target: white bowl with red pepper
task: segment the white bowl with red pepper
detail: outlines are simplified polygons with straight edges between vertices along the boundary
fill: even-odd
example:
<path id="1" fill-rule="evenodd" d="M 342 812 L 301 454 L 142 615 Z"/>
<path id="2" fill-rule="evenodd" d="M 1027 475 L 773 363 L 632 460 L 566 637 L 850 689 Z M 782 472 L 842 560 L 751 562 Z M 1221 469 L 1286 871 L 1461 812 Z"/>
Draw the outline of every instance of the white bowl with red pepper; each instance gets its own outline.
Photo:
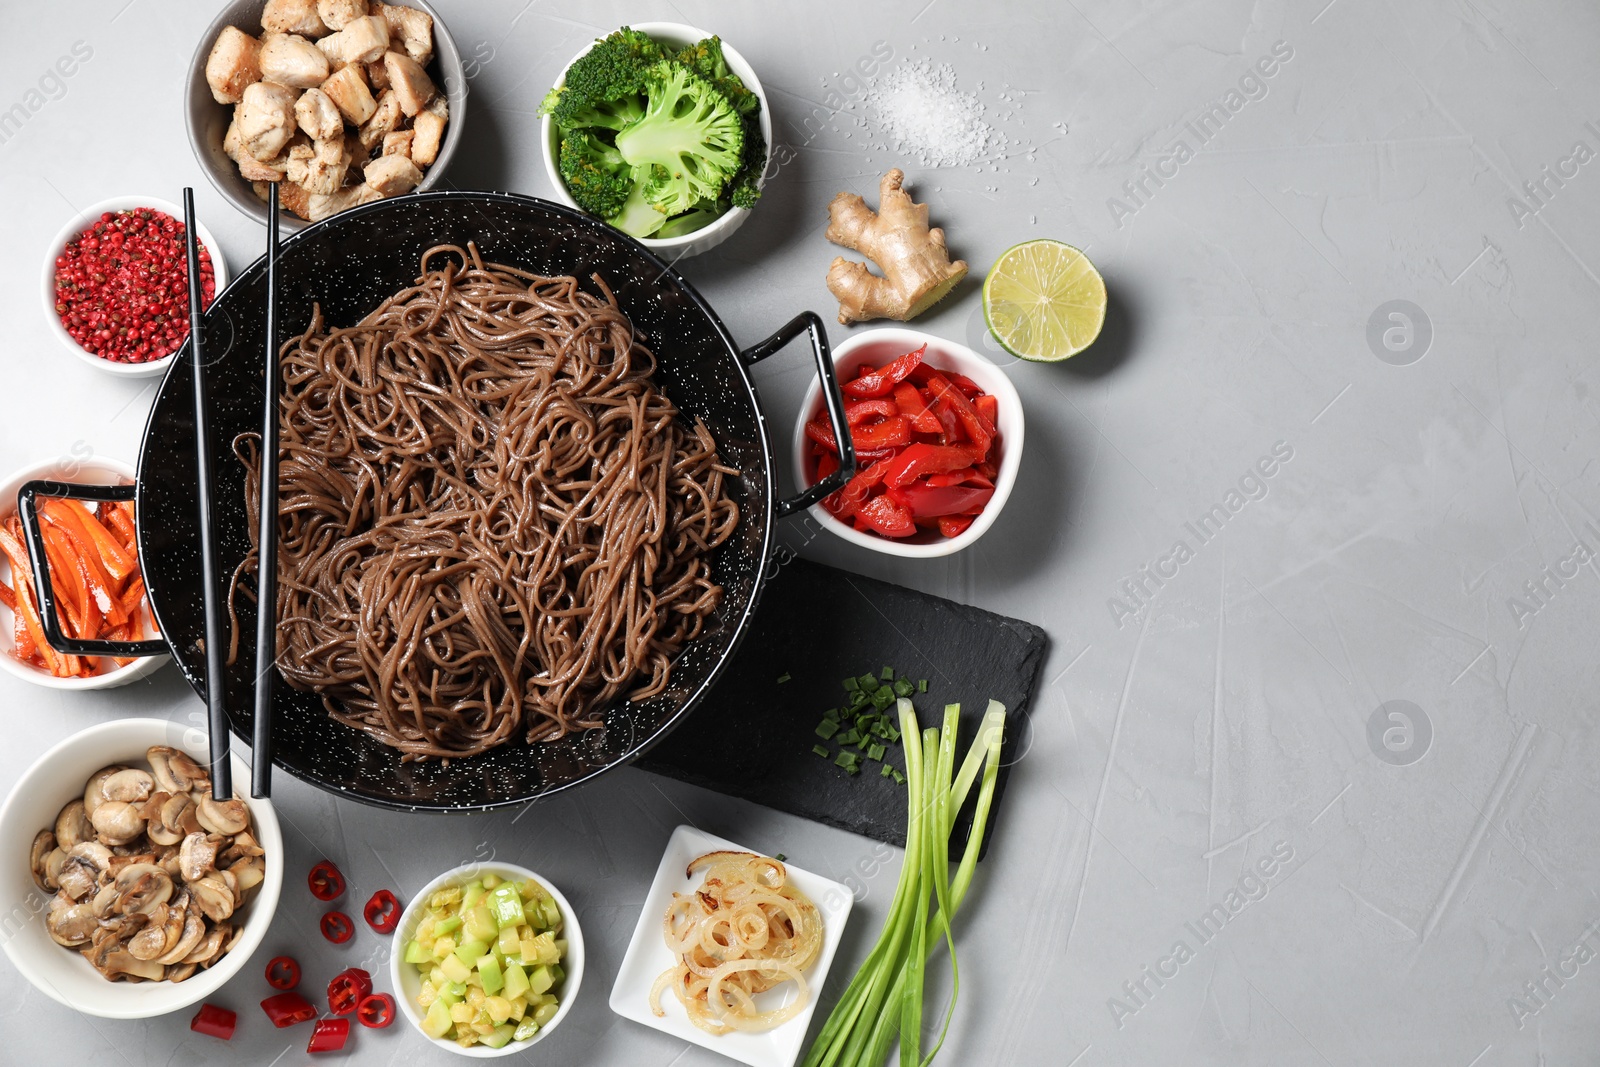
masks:
<path id="1" fill-rule="evenodd" d="M 928 558 L 952 554 L 971 545 L 993 525 L 1015 485 L 1024 442 L 1023 410 L 1017 390 L 1002 370 L 964 345 L 908 328 L 877 328 L 855 334 L 833 350 L 833 367 L 842 389 L 857 457 L 856 474 L 846 486 L 809 510 L 820 525 L 845 540 L 871 550 L 901 557 Z M 794 474 L 799 485 L 812 486 L 838 468 L 837 441 L 823 405 L 820 382 L 815 376 L 802 404 L 793 437 Z"/>
<path id="2" fill-rule="evenodd" d="M 109 199 L 82 210 L 62 227 L 49 249 L 44 266 L 42 293 L 46 316 L 53 331 L 70 350 L 97 369 L 128 378 L 163 375 L 189 334 L 187 262 L 182 208 L 158 198 L 134 196 Z M 201 270 L 206 306 L 226 285 L 229 275 L 218 244 L 203 225 L 196 225 L 201 251 Z"/>

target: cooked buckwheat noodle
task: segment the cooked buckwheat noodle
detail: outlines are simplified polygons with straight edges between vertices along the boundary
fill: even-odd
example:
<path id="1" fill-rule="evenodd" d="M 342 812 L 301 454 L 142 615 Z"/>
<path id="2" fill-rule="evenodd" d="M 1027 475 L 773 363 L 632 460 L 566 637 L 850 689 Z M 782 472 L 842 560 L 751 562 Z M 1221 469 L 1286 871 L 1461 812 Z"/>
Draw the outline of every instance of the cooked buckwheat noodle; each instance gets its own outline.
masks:
<path id="1" fill-rule="evenodd" d="M 351 328 L 327 328 L 317 308 L 305 334 L 283 345 L 277 665 L 290 686 L 318 693 L 333 717 L 417 758 L 468 756 L 515 739 L 552 740 L 595 725 L 614 698 L 646 699 L 668 688 L 674 657 L 703 630 L 723 591 L 712 579 L 711 550 L 730 537 L 739 517 L 725 480 L 739 473 L 722 463 L 706 426 L 687 422 L 651 379 L 656 363 L 598 274 L 595 296 L 572 277 L 544 277 L 482 260 L 475 247 L 436 246 L 422 256 L 420 278 Z M 234 446 L 248 471 L 246 495 L 253 541 L 259 492 L 259 435 L 246 434 Z"/>

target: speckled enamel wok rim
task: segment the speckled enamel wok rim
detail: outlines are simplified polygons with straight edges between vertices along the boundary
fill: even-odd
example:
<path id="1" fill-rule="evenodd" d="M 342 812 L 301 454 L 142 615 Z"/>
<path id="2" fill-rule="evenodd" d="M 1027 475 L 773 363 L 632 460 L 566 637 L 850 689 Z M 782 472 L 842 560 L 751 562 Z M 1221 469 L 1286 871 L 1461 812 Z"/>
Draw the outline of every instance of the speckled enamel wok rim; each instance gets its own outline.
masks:
<path id="1" fill-rule="evenodd" d="M 282 241 L 279 263 L 282 338 L 301 330 L 311 286 L 333 324 L 352 321 L 408 282 L 393 283 L 396 256 L 408 256 L 414 278 L 416 258 L 429 245 L 478 239 L 486 260 L 502 259 L 535 271 L 593 252 L 562 273 L 600 272 L 647 337 L 671 336 L 681 341 L 681 354 L 655 341 L 664 389 L 686 413 L 704 416 L 725 457 L 743 472 L 736 489 L 742 513 L 733 537 L 717 551 L 715 576 L 726 590 L 719 618 L 675 659 L 674 678 L 685 684 L 647 702 L 619 702 L 606 711 L 604 729 L 583 731 L 581 737 L 529 746 L 516 742 L 464 760 L 402 763 L 397 752 L 330 718 L 315 697 L 276 685 L 274 765 L 319 788 L 374 806 L 413 811 L 475 811 L 519 804 L 571 788 L 644 753 L 703 702 L 740 644 L 770 571 L 773 519 L 803 509 L 837 486 L 819 486 L 794 499 L 778 501 L 770 427 L 746 367 L 809 334 L 818 366 L 833 376 L 825 330 L 816 315 L 805 311 L 767 340 L 741 351 L 714 310 L 674 268 L 619 231 L 562 205 L 509 193 L 435 191 L 375 202 L 308 227 Z M 156 617 L 182 673 L 203 698 L 204 657 L 197 643 L 199 588 L 197 520 L 194 515 L 192 373 L 186 347 L 164 380 L 148 419 L 138 465 L 139 555 Z M 241 470 L 229 450 L 233 432 L 259 422 L 262 387 L 258 344 L 246 341 L 261 315 L 264 262 L 258 259 L 218 296 L 205 318 L 208 383 L 217 408 L 210 417 L 218 474 L 214 500 L 221 571 L 230 575 L 247 544 Z M 240 658 L 226 676 L 231 729 L 244 742 L 251 734 L 254 610 L 240 598 Z M 365 263 L 387 280 L 340 290 L 341 274 Z M 404 231 L 437 224 L 451 231 L 412 242 Z M 307 266 L 321 266 L 317 280 L 306 282 Z"/>

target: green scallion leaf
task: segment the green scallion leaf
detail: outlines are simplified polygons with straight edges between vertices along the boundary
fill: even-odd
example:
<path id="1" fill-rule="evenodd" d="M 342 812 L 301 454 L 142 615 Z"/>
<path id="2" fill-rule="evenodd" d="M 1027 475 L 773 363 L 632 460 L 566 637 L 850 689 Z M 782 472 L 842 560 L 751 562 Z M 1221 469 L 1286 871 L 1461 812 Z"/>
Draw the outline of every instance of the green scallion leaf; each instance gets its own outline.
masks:
<path id="1" fill-rule="evenodd" d="M 879 676 L 881 680 L 888 681 L 893 681 L 895 677 L 895 672 L 891 666 L 885 665 L 882 669 Z"/>
<path id="2" fill-rule="evenodd" d="M 836 722 L 825 719 L 819 723 L 815 730 L 816 735 L 825 740 L 832 738 L 838 732 L 839 726 Z M 842 741 L 840 743 L 851 743 Z"/>
<path id="3" fill-rule="evenodd" d="M 852 676 L 844 679 L 842 683 L 844 689 L 851 692 L 855 692 L 859 688 L 859 684 L 856 678 Z"/>
<path id="4" fill-rule="evenodd" d="M 859 676 L 857 680 L 861 689 L 872 692 L 878 689 L 880 684 L 879 679 L 870 673 Z"/>
<path id="5" fill-rule="evenodd" d="M 890 778 L 894 776 L 895 772 L 892 766 L 888 764 L 882 764 L 880 770 L 880 776 L 884 778 Z"/>
<path id="6" fill-rule="evenodd" d="M 867 750 L 867 757 L 875 761 L 881 761 L 886 751 L 885 745 L 879 744 L 872 744 Z"/>
<path id="7" fill-rule="evenodd" d="M 790 681 L 792 677 L 789 673 L 785 672 L 776 679 L 777 684 L 784 684 Z"/>
<path id="8" fill-rule="evenodd" d="M 827 758 L 831 755 L 830 751 L 826 746 L 818 744 L 813 746 L 812 751 L 820 757 Z"/>
<path id="9" fill-rule="evenodd" d="M 893 691 L 897 697 L 908 697 L 912 695 L 914 687 L 909 679 L 901 678 L 894 681 L 893 686 Z"/>
<path id="10" fill-rule="evenodd" d="M 918 682 L 918 687 L 917 689 L 918 693 L 928 693 L 928 683 L 926 679 L 920 679 Z"/>

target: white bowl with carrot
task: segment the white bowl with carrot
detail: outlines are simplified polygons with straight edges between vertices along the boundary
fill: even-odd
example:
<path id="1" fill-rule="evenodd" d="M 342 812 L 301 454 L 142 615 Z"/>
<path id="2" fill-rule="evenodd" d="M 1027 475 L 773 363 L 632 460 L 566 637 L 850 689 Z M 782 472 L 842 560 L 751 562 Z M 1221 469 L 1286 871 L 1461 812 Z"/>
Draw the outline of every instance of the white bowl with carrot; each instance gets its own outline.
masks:
<path id="1" fill-rule="evenodd" d="M 140 573 L 133 504 L 40 499 L 40 514 L 62 629 L 70 638 L 145 641 L 157 636 Z M 136 471 L 121 461 L 97 457 L 85 460 L 62 458 L 27 467 L 0 484 L 0 668 L 23 680 L 51 688 L 77 690 L 116 688 L 145 677 L 169 661 L 166 654 L 125 660 L 65 655 L 50 649 L 45 639 L 16 497 L 27 481 L 46 479 L 89 484 L 132 484 Z"/>

